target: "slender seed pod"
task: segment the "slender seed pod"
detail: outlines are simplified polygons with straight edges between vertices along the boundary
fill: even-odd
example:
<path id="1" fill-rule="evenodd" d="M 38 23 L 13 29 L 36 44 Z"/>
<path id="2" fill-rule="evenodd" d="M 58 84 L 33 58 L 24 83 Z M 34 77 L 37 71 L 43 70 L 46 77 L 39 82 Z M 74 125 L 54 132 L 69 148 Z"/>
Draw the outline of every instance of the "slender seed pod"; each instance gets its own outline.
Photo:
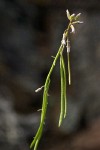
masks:
<path id="1" fill-rule="evenodd" d="M 66 91 L 67 93 L 66 88 L 66 73 L 65 64 L 63 56 L 62 55 L 62 60 L 63 72 L 63 76 L 64 80 L 63 78 L 64 82 L 63 87 L 64 85 L 63 89 L 64 87 L 64 119 L 66 117 L 67 109 L 67 100 Z"/>
<path id="2" fill-rule="evenodd" d="M 64 74 L 62 60 L 62 55 L 61 53 L 60 60 L 60 69 L 61 83 L 61 107 L 59 121 L 59 126 L 60 126 L 64 117 Z"/>
<path id="3" fill-rule="evenodd" d="M 70 63 L 70 59 L 69 52 L 67 53 L 68 63 L 68 77 L 69 85 L 71 85 L 71 74 Z"/>

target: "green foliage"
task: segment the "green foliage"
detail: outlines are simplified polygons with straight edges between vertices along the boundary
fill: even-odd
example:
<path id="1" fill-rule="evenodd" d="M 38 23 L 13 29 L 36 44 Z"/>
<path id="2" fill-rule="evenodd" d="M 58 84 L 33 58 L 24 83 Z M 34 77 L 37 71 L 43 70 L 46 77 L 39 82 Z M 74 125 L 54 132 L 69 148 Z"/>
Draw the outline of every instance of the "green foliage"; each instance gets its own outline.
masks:
<path id="1" fill-rule="evenodd" d="M 66 12 L 68 20 L 69 20 L 69 23 L 67 29 L 64 31 L 63 36 L 62 38 L 60 47 L 55 57 L 54 58 L 53 62 L 50 69 L 46 79 L 45 82 L 44 86 L 41 87 L 34 91 L 36 92 L 40 91 L 43 87 L 44 88 L 43 97 L 42 109 L 41 116 L 40 124 L 37 132 L 30 146 L 31 149 L 37 150 L 38 145 L 41 138 L 45 121 L 47 108 L 48 100 L 48 94 L 50 83 L 50 78 L 53 70 L 55 66 L 58 59 L 60 58 L 60 69 L 61 85 L 61 108 L 60 113 L 59 122 L 58 126 L 60 127 L 64 118 L 66 117 L 67 109 L 67 104 L 66 87 L 66 83 L 67 85 L 66 78 L 66 72 L 64 60 L 63 55 L 64 48 L 67 47 L 67 52 L 68 68 L 68 77 L 69 85 L 71 84 L 71 80 L 70 65 L 70 55 L 69 57 L 70 49 L 70 40 L 69 42 L 70 33 L 74 33 L 75 33 L 75 29 L 74 24 L 78 24 L 83 22 L 78 21 L 79 16 L 82 15 L 79 13 L 78 15 L 72 14 L 71 16 L 68 10 Z M 71 29 L 71 32 L 70 31 Z"/>

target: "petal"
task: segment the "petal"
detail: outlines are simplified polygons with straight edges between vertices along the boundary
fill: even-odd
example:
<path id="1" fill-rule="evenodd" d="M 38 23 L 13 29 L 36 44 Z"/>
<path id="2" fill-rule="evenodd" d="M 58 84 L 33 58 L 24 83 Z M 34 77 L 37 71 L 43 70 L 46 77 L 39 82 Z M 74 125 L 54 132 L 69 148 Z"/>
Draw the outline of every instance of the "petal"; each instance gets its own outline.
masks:
<path id="1" fill-rule="evenodd" d="M 69 9 L 66 10 L 67 17 L 70 21 L 70 14 L 68 10 Z"/>
<path id="2" fill-rule="evenodd" d="M 75 33 L 75 29 L 73 25 L 71 25 L 71 31 L 72 29 L 71 33 Z"/>

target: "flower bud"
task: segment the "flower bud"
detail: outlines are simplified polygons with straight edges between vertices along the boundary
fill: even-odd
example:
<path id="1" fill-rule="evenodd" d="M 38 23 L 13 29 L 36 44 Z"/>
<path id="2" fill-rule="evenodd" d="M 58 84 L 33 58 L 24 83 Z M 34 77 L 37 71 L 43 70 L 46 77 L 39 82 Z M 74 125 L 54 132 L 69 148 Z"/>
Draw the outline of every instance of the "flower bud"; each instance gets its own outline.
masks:
<path id="1" fill-rule="evenodd" d="M 75 29 L 73 25 L 69 26 L 71 27 L 71 33 L 75 33 Z"/>
<path id="2" fill-rule="evenodd" d="M 76 20 L 80 17 L 81 13 L 80 13 L 76 15 L 75 20 Z"/>
<path id="3" fill-rule="evenodd" d="M 68 10 L 69 9 L 66 10 L 67 17 L 70 21 L 70 14 Z"/>

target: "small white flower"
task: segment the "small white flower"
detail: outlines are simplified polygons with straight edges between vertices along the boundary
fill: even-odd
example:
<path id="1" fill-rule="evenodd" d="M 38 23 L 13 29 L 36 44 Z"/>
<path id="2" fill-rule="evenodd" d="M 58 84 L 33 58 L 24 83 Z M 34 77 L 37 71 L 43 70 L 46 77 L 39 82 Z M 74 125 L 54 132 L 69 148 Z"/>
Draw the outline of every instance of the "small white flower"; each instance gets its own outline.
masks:
<path id="1" fill-rule="evenodd" d="M 67 38 L 67 47 L 66 45 L 67 49 L 67 53 L 71 52 L 70 51 L 70 42 Z"/>
<path id="2" fill-rule="evenodd" d="M 76 21 L 79 17 L 80 17 L 81 13 L 78 13 L 75 18 Z"/>
<path id="3" fill-rule="evenodd" d="M 68 10 L 69 9 L 66 10 L 67 17 L 70 21 L 70 14 Z"/>
<path id="4" fill-rule="evenodd" d="M 71 19 L 75 18 L 75 14 L 72 14 L 70 17 Z"/>
<path id="5" fill-rule="evenodd" d="M 61 43 L 63 44 L 61 45 L 66 45 L 66 43 L 65 39 L 62 39 Z"/>
<path id="6" fill-rule="evenodd" d="M 76 22 L 80 24 L 81 23 L 85 23 L 82 21 L 78 21 Z"/>
<path id="7" fill-rule="evenodd" d="M 42 90 L 44 86 L 41 87 L 35 90 L 36 93 Z"/>
<path id="8" fill-rule="evenodd" d="M 71 27 L 71 33 L 75 33 L 75 29 L 73 25 L 69 26 Z"/>
<path id="9" fill-rule="evenodd" d="M 72 22 L 72 25 L 77 24 L 81 24 L 85 22 L 81 21 L 74 21 L 76 22 Z"/>
<path id="10" fill-rule="evenodd" d="M 63 35 L 62 42 L 61 40 L 62 45 L 66 45 L 66 35 L 64 33 Z"/>

